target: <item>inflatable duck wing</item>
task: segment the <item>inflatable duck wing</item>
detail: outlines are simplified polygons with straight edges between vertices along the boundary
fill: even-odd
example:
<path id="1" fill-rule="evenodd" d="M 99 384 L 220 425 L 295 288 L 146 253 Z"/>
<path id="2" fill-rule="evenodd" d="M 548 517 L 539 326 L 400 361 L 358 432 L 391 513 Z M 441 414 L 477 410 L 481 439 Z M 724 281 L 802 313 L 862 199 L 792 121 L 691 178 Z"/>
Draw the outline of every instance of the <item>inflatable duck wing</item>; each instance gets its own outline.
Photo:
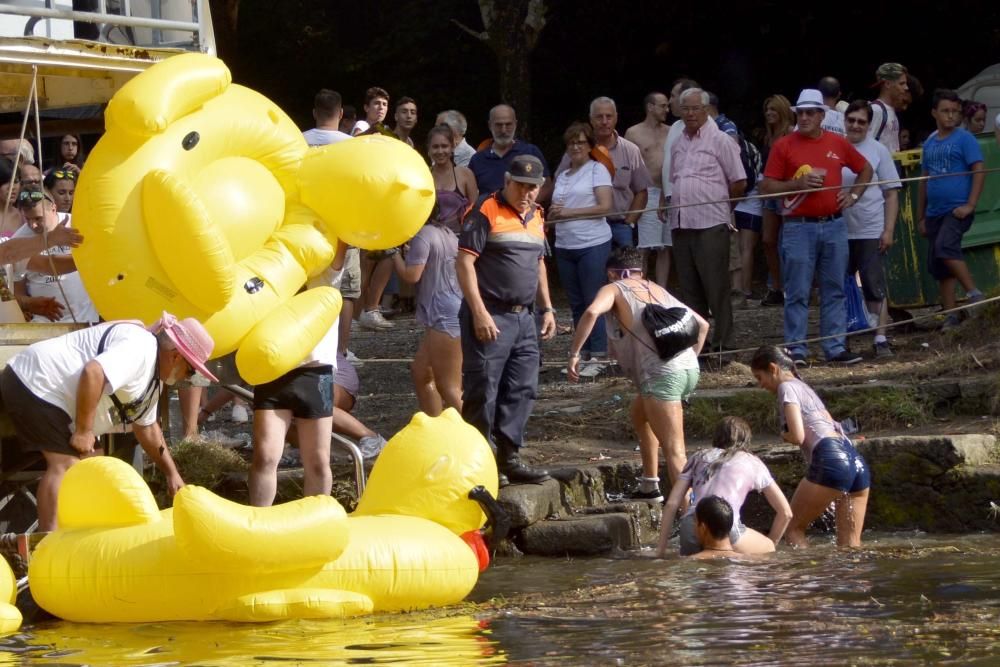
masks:
<path id="1" fill-rule="evenodd" d="M 47 611 L 67 620 L 93 622 L 134 622 L 188 620 L 266 621 L 287 618 L 345 617 L 377 611 L 406 610 L 453 604 L 464 598 L 476 583 L 485 555 L 466 541 L 469 533 L 483 526 L 486 517 L 469 495 L 470 489 L 482 486 L 495 495 L 498 475 L 488 443 L 452 409 L 435 419 L 419 414 L 389 442 L 379 458 L 357 512 L 348 517 L 333 497 L 316 496 L 266 509 L 240 506 L 199 487 L 187 486 L 177 492 L 174 509 L 158 511 L 151 493 L 134 469 L 112 457 L 91 457 L 73 466 L 64 478 L 58 501 L 58 529 L 42 539 L 29 565 L 29 582 L 34 599 Z"/>
<path id="2" fill-rule="evenodd" d="M 414 151 L 401 142 L 375 136 L 348 148 L 309 149 L 296 125 L 270 99 L 232 82 L 228 68 L 215 57 L 193 53 L 174 56 L 135 76 L 111 99 L 106 114 L 106 132 L 91 153 L 77 185 L 73 220 L 88 240 L 73 253 L 88 292 L 104 319 L 156 319 L 163 310 L 202 320 L 213 337 L 216 357 L 241 348 L 237 362 L 242 377 L 253 384 L 271 381 L 300 363 L 335 322 L 341 303 L 338 291 L 325 286 L 296 295 L 307 279 L 330 265 L 338 237 L 372 249 L 400 244 L 420 229 L 434 202 L 434 187 L 428 168 Z"/>

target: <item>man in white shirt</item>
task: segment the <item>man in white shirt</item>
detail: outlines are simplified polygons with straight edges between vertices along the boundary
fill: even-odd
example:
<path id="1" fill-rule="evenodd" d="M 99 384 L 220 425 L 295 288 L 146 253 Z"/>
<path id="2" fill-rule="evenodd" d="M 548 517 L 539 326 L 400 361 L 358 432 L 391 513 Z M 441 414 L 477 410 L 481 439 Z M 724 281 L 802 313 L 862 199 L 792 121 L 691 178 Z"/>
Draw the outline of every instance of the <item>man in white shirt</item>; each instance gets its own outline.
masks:
<path id="1" fill-rule="evenodd" d="M 52 246 L 40 253 L 45 257 L 18 262 L 15 267 L 15 294 L 22 297 L 43 297 L 53 299 L 62 307 L 49 315 L 57 315 L 57 320 L 37 314 L 34 319 L 61 322 L 95 323 L 99 321 L 97 310 L 86 291 L 68 246 Z M 27 189 L 20 192 L 17 203 L 25 223 L 11 239 L 28 238 L 38 236 L 46 238 L 60 227 L 69 227 L 70 214 L 58 214 L 52 196 L 45 190 Z"/>
<path id="2" fill-rule="evenodd" d="M 872 120 L 868 132 L 869 136 L 883 144 L 892 153 L 899 152 L 899 122 L 896 109 L 903 109 L 908 102 L 908 73 L 906 67 L 898 63 L 884 63 L 876 70 L 876 85 L 879 89 L 878 98 L 872 102 Z"/>
<path id="3" fill-rule="evenodd" d="M 97 436 L 122 431 L 129 424 L 143 449 L 163 473 L 171 496 L 184 485 L 170 454 L 156 418 L 162 383 L 169 386 L 198 372 L 210 380 L 218 381 L 205 367 L 215 343 L 199 321 L 189 318 L 180 321 L 166 313 L 149 331 L 136 321 L 109 322 L 36 343 L 12 358 L 0 374 L 0 396 L 23 449 L 42 452 L 47 465 L 38 487 L 39 532 L 55 530 L 58 491 L 66 471 L 83 457 L 94 454 Z"/>
<path id="4" fill-rule="evenodd" d="M 898 193 L 901 184 L 891 155 L 886 147 L 869 136 L 868 129 L 872 116 L 871 105 L 861 100 L 850 103 L 845 114 L 848 140 L 868 161 L 875 173 L 873 180 L 881 181 L 881 185 L 868 187 L 854 205 L 844 209 L 843 214 L 848 227 L 849 273 L 859 273 L 868 312 L 878 317 L 878 329 L 874 338 L 875 357 L 890 357 L 892 352 L 885 335 L 888 317 L 887 287 L 884 266 L 884 257 L 893 243 L 894 229 L 899 206 Z M 856 175 L 845 167 L 843 171 L 843 185 L 848 188 L 854 184 Z"/>
<path id="5" fill-rule="evenodd" d="M 336 143 L 351 137 L 339 129 L 343 115 L 342 96 L 335 91 L 323 88 L 317 93 L 314 99 L 314 107 L 312 113 L 316 127 L 303 133 L 304 138 L 309 146 L 321 146 Z"/>

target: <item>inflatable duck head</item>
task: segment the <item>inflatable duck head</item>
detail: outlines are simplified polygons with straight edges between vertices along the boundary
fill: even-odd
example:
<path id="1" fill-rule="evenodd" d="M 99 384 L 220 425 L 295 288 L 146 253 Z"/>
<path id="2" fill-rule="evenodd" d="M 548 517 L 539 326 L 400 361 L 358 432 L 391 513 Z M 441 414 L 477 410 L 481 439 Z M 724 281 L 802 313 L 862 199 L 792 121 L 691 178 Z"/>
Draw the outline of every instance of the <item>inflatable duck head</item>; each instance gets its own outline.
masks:
<path id="1" fill-rule="evenodd" d="M 419 412 L 389 441 L 375 463 L 366 487 L 353 516 L 389 514 L 421 517 L 439 523 L 459 535 L 483 527 L 486 518 L 479 505 L 469 498 L 469 492 L 476 486 L 483 486 L 495 497 L 498 490 L 498 475 L 494 455 L 486 440 L 475 428 L 463 421 L 457 410 L 449 408 L 435 419 Z"/>
<path id="2" fill-rule="evenodd" d="M 90 155 L 77 186 L 73 221 L 87 239 L 73 254 L 88 292 L 104 319 L 140 319 L 150 324 L 164 310 L 203 321 L 215 341 L 215 357 L 240 349 L 237 365 L 243 378 L 255 385 L 272 380 L 299 364 L 336 321 L 341 302 L 336 290 L 323 286 L 296 296 L 306 280 L 330 266 L 338 238 L 371 249 L 397 246 L 417 232 L 434 204 L 434 185 L 428 168 L 413 149 L 388 137 L 310 149 L 293 121 L 265 96 L 231 82 L 230 72 L 220 59 L 193 52 L 168 58 L 131 79 L 110 101 L 106 114 L 106 132 Z"/>

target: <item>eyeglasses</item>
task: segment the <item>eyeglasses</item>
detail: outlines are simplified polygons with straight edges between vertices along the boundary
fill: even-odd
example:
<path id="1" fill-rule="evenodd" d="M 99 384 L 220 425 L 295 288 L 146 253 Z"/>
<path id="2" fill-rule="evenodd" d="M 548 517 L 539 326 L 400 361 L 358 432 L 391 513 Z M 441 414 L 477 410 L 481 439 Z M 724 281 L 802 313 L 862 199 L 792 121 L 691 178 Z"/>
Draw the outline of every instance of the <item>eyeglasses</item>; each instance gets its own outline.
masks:
<path id="1" fill-rule="evenodd" d="M 72 170 L 63 170 L 61 169 L 50 172 L 55 180 L 71 180 L 75 181 L 78 176 L 76 172 Z"/>
<path id="2" fill-rule="evenodd" d="M 696 113 L 701 111 L 705 108 L 703 104 L 698 106 L 681 106 L 680 109 L 681 113 Z"/>
<path id="3" fill-rule="evenodd" d="M 846 124 L 851 125 L 860 125 L 864 126 L 869 124 L 869 121 L 867 119 L 863 119 L 847 117 L 845 119 Z"/>
<path id="4" fill-rule="evenodd" d="M 41 190 L 25 189 L 19 192 L 17 202 L 19 206 L 25 206 L 30 207 L 44 200 L 47 200 L 54 203 L 52 199 Z"/>
<path id="5" fill-rule="evenodd" d="M 567 143 L 567 147 L 582 146 L 588 146 L 589 142 L 585 140 L 575 140 Z"/>

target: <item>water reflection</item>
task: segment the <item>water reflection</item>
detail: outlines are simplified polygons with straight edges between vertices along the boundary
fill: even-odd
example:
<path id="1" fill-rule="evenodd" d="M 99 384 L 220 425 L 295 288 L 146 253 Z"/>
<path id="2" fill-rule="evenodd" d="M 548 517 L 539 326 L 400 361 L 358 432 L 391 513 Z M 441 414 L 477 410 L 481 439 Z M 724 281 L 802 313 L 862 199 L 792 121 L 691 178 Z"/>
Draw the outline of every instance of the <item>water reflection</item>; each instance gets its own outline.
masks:
<path id="1" fill-rule="evenodd" d="M 0 656 L 42 665 L 210 665 L 295 664 L 350 665 L 354 664 L 479 665 L 504 663 L 505 659 L 488 631 L 488 621 L 465 615 L 444 616 L 424 612 L 417 614 L 397 614 L 336 621 L 292 621 L 268 624 L 192 623 L 144 624 L 140 625 L 51 623 L 30 628 L 0 644 Z"/>
<path id="2" fill-rule="evenodd" d="M 996 573 L 1000 536 L 944 537 L 866 536 L 865 550 L 841 553 L 828 545 L 797 552 L 782 551 L 768 558 L 736 562 L 660 560 L 638 555 L 614 559 L 505 559 L 484 574 L 468 605 L 434 612 L 386 615 L 340 621 L 298 621 L 258 625 L 187 623 L 128 625 L 49 624 L 32 627 L 0 644 L 0 664 L 120 665 L 383 664 L 483 665 L 511 662 L 519 664 L 749 664 L 774 665 L 885 664 L 996 664 L 995 647 L 1000 635 L 1000 577 Z"/>

